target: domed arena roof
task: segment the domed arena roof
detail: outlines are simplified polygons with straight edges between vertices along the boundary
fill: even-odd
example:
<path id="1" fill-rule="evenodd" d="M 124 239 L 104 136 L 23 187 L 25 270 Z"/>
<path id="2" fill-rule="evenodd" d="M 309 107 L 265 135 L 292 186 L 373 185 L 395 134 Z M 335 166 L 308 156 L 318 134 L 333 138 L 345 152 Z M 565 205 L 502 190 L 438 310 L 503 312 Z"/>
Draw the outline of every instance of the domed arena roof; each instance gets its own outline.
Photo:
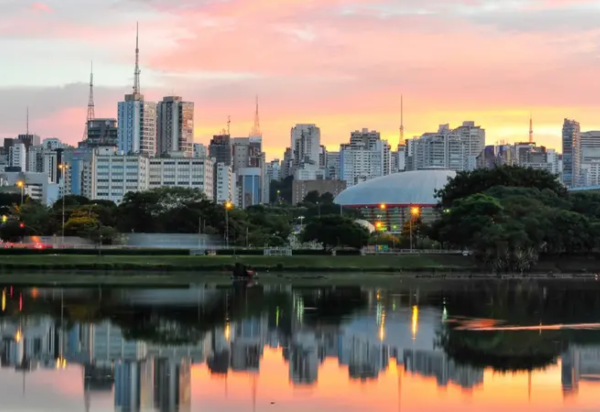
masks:
<path id="1" fill-rule="evenodd" d="M 438 169 L 434 170 L 423 170 L 402 172 L 375 178 L 348 188 L 339 194 L 335 199 L 335 203 L 345 206 L 363 206 L 384 204 L 389 205 L 436 205 L 438 200 L 434 198 L 435 191 L 444 187 L 448 182 L 448 178 L 452 178 L 456 175 L 456 171 Z"/>

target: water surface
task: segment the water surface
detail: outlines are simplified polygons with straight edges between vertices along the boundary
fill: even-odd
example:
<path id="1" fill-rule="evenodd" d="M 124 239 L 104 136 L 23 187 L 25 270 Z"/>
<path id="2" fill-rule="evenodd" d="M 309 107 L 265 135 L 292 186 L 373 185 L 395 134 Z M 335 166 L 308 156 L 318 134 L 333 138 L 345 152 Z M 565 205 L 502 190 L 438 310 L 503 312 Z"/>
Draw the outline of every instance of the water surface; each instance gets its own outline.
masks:
<path id="1" fill-rule="evenodd" d="M 197 411 L 509 411 L 597 411 L 600 407 L 600 283 L 596 282 L 552 281 L 500 282 L 415 282 L 409 284 L 398 282 L 398 287 L 325 286 L 315 287 L 283 285 L 223 287 L 207 285 L 163 289 L 87 288 L 21 288 L 0 284 L 2 294 L 0 386 L 2 390 L 2 411 L 149 411 L 174 412 Z"/>

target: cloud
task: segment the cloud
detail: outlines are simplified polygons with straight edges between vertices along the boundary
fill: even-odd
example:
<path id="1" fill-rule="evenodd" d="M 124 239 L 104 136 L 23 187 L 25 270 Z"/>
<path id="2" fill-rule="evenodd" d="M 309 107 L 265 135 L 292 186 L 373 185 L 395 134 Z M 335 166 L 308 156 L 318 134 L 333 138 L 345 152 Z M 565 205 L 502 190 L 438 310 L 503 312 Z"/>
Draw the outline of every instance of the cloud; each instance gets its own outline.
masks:
<path id="1" fill-rule="evenodd" d="M 77 0 L 48 0 L 44 3 L 52 13 L 31 13 L 27 7 L 8 7 L 8 18 L 0 20 L 0 53 L 11 56 L 0 82 L 0 137 L 22 132 L 24 107 L 29 105 L 36 131 L 44 136 L 57 136 L 73 143 L 80 139 L 86 110 L 89 61 L 93 59 L 95 66 L 97 116 L 116 117 L 116 102 L 132 88 L 135 23 L 139 20 L 143 93 L 154 101 L 174 92 L 196 103 L 197 140 L 206 142 L 225 126 L 227 116 L 231 114 L 233 134 L 244 135 L 250 130 L 255 93 L 260 95 L 261 124 L 271 158 L 279 155 L 289 143 L 289 128 L 299 122 L 314 122 L 321 126 L 324 142 L 332 149 L 347 141 L 350 131 L 364 127 L 380 130 L 395 145 L 398 140 L 400 94 L 404 94 L 406 136 L 436 130 L 439 123 L 459 124 L 462 120 L 474 120 L 487 128 L 488 141 L 522 139 L 527 133 L 529 111 L 534 112 L 534 125 L 542 142 L 557 144 L 564 116 L 580 119 L 583 129 L 600 128 L 595 109 L 600 88 L 597 79 L 599 32 L 594 25 L 598 14 L 597 2 L 581 0 L 374 0 L 179 0 L 88 0 L 85 8 L 75 7 Z"/>

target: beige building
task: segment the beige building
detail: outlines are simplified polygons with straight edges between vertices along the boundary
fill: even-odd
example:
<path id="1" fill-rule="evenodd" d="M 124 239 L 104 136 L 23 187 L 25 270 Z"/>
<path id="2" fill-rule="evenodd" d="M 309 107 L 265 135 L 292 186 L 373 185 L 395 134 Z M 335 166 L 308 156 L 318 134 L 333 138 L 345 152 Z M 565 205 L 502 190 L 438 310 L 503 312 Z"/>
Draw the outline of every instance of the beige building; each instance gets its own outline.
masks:
<path id="1" fill-rule="evenodd" d="M 294 180 L 292 187 L 292 204 L 296 204 L 302 201 L 307 194 L 312 191 L 316 191 L 322 194 L 329 192 L 335 197 L 348 187 L 347 186 L 345 181 L 337 180 Z"/>

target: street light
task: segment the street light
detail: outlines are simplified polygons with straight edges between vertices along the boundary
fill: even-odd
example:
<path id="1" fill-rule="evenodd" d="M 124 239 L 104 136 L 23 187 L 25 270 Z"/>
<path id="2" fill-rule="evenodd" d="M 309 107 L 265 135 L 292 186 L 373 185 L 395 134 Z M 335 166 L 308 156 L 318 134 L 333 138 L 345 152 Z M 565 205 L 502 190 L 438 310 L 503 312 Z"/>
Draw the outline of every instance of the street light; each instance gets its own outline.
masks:
<path id="1" fill-rule="evenodd" d="M 413 222 L 413 217 L 418 216 L 419 216 L 420 212 L 420 211 L 419 207 L 411 207 L 410 210 L 410 215 L 411 213 L 409 227 L 410 225 L 410 249 L 412 253 L 413 247 L 413 233 L 412 226 L 413 228 L 412 220 Z"/>
<path id="2" fill-rule="evenodd" d="M 21 190 L 21 206 L 23 203 L 24 193 L 25 183 L 22 181 L 17 181 L 17 185 Z"/>
<path id="3" fill-rule="evenodd" d="M 225 210 L 226 218 L 226 247 L 229 248 L 229 233 L 228 214 L 228 210 L 233 208 L 233 204 L 229 201 L 227 201 L 224 206 Z"/>
<path id="4" fill-rule="evenodd" d="M 64 248 L 65 238 L 65 193 L 66 195 L 65 177 L 66 171 L 69 167 L 67 163 L 59 165 L 59 167 L 62 171 L 62 188 L 63 186 L 62 195 L 62 245 Z"/>

